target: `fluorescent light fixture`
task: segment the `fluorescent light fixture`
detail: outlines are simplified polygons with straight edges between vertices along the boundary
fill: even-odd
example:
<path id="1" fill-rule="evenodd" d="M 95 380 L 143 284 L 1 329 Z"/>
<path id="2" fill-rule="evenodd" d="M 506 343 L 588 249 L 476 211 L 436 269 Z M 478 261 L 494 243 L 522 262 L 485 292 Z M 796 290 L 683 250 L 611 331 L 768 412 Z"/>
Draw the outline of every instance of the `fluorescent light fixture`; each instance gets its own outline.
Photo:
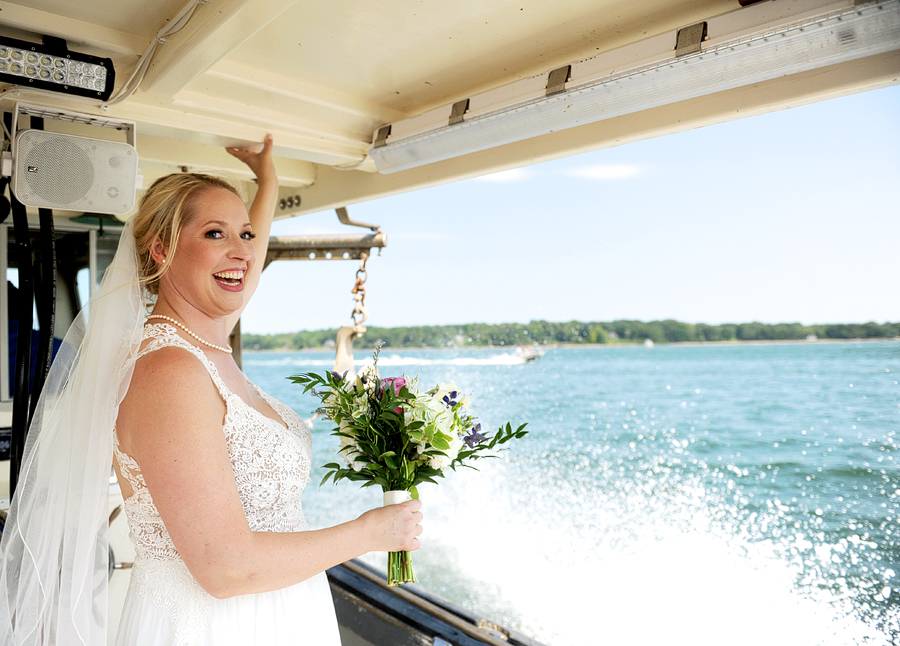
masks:
<path id="1" fill-rule="evenodd" d="M 93 98 L 104 101 L 112 94 L 115 77 L 112 60 L 68 51 L 63 40 L 45 39 L 44 46 L 9 38 L 0 38 L 0 80 L 13 84 Z"/>
<path id="2" fill-rule="evenodd" d="M 850 0 L 772 0 L 737 10 L 684 29 L 658 36 L 490 91 L 378 129 L 370 153 L 380 173 L 387 174 L 523 140 L 561 130 L 882 53 L 900 49 L 900 0 L 861 3 Z"/>

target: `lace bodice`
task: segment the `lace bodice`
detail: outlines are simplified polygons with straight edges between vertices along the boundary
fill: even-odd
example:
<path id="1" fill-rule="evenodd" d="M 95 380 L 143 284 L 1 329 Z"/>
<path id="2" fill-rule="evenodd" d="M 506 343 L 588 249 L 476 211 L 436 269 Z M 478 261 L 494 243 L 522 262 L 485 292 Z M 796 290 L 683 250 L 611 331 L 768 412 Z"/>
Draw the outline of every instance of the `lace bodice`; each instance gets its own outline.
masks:
<path id="1" fill-rule="evenodd" d="M 205 366 L 225 403 L 226 412 L 223 430 L 241 502 L 250 528 L 254 531 L 299 531 L 306 528 L 301 502 L 302 492 L 309 479 L 311 448 L 311 437 L 307 426 L 293 410 L 251 385 L 284 421 L 283 425 L 257 411 L 228 389 L 214 365 L 203 352 L 179 336 L 174 327 L 164 323 L 145 326 L 144 338 L 151 341 L 138 353 L 138 358 L 165 347 L 179 347 L 195 355 Z M 132 576 L 139 593 L 148 593 L 157 605 L 172 609 L 179 644 L 190 644 L 198 623 L 202 625 L 210 597 L 193 579 L 180 557 L 156 508 L 137 462 L 121 450 L 116 435 L 113 448 L 122 474 L 134 492 L 124 503 L 136 556 Z"/>

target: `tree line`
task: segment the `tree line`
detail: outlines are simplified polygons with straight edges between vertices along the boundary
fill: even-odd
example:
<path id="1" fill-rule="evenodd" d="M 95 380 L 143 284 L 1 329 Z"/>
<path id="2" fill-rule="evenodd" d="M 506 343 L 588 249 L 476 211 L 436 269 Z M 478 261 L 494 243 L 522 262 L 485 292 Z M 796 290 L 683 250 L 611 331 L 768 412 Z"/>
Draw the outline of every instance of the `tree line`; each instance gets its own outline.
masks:
<path id="1" fill-rule="evenodd" d="M 878 323 L 803 325 L 796 323 L 767 324 L 758 322 L 719 325 L 693 324 L 673 320 L 651 321 L 618 320 L 610 322 L 564 322 L 532 321 L 526 324 L 513 323 L 495 324 L 476 323 L 457 325 L 396 327 L 388 328 L 368 326 L 366 334 L 353 342 L 356 348 L 370 348 L 380 341 L 386 347 L 400 348 L 407 347 L 472 347 L 521 345 L 642 343 L 648 339 L 656 343 L 828 339 L 863 339 L 900 337 L 900 323 Z M 292 350 L 333 347 L 337 328 L 281 334 L 242 334 L 243 347 L 248 350 Z"/>

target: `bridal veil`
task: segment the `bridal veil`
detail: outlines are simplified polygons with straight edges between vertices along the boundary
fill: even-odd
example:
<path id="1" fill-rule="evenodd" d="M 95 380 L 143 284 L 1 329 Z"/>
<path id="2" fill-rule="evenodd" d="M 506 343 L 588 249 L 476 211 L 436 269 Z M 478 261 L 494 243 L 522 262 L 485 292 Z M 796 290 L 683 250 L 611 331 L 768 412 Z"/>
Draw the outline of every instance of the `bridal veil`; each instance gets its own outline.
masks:
<path id="1" fill-rule="evenodd" d="M 145 311 L 131 221 L 124 230 L 114 260 L 105 273 L 98 295 L 90 301 L 89 314 L 80 313 L 67 334 L 51 368 L 26 440 L 21 471 L 0 547 L 0 645 L 105 646 L 107 639 L 108 522 L 109 508 L 108 496 L 112 462 L 113 430 L 120 402 L 127 391 L 142 333 Z"/>

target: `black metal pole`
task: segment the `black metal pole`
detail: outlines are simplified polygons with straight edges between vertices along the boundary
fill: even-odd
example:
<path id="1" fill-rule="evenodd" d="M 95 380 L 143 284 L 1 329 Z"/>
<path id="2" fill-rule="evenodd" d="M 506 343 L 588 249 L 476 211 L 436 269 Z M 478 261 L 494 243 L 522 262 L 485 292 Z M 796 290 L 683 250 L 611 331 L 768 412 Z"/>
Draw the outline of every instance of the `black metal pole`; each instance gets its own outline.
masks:
<path id="1" fill-rule="evenodd" d="M 33 318 L 33 298 L 32 261 L 29 229 L 26 210 L 11 191 L 11 198 L 15 236 L 14 247 L 18 270 L 18 318 L 16 361 L 10 453 L 10 498 L 14 494 L 21 466 L 30 413 L 29 398 Z"/>
<path id="2" fill-rule="evenodd" d="M 31 388 L 28 424 L 30 425 L 52 361 L 53 336 L 55 323 L 55 308 L 57 287 L 56 270 L 55 229 L 51 209 L 41 208 L 39 212 L 40 226 L 40 271 L 35 274 L 34 292 L 39 324 L 38 353 Z M 44 130 L 44 119 L 32 116 L 30 123 L 31 129 Z"/>
<path id="3" fill-rule="evenodd" d="M 57 290 L 55 232 L 52 210 L 39 208 L 41 240 L 41 258 L 40 281 L 35 281 L 35 294 L 39 324 L 39 333 L 38 352 L 30 398 L 29 426 L 32 419 L 49 370 L 52 359 L 55 319 L 55 311 Z"/>

